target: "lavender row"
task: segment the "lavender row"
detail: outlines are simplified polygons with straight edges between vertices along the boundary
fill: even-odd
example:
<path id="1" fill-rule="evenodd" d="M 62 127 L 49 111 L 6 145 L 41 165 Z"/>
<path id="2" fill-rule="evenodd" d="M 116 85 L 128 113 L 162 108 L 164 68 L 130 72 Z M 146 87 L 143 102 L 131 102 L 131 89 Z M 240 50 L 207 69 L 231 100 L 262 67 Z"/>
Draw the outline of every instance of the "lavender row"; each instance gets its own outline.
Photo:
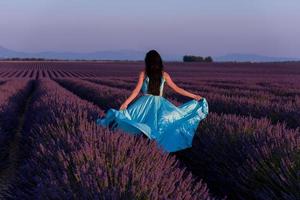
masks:
<path id="1" fill-rule="evenodd" d="M 268 85 L 261 86 L 259 81 L 254 83 L 248 82 L 244 82 L 240 81 L 236 83 L 226 82 L 224 81 L 220 83 L 216 82 L 216 83 L 206 80 L 198 80 L 182 78 L 174 78 L 174 81 L 180 86 L 187 89 L 191 90 L 195 90 L 199 92 L 206 92 L 219 93 L 224 95 L 233 97 L 237 97 L 258 98 L 262 100 L 276 102 L 280 101 L 284 98 L 284 101 L 292 101 L 300 95 L 300 88 L 294 87 L 288 84 L 284 84 L 280 85 L 273 83 L 264 83 Z M 125 86 L 129 89 L 132 89 L 135 85 L 137 81 L 132 79 L 125 78 L 121 78 L 117 79 L 110 77 L 112 78 L 101 78 L 103 79 L 95 78 L 83 78 L 86 80 L 96 83 L 107 85 L 114 87 L 120 85 L 120 84 Z"/>
<path id="2" fill-rule="evenodd" d="M 196 137 L 194 139 L 192 148 L 176 153 L 181 161 L 185 163 L 192 172 L 205 180 L 211 189 L 216 194 L 227 194 L 230 199 L 250 199 L 281 200 L 285 199 L 292 200 L 300 199 L 300 164 L 300 160 L 299 156 L 300 150 L 300 129 L 295 130 L 287 129 L 283 124 L 272 125 L 268 119 L 255 119 L 251 117 L 243 117 L 235 115 L 217 114 L 212 112 L 198 128 Z"/>
<path id="3" fill-rule="evenodd" d="M 92 102 L 99 106 L 100 107 L 104 110 L 106 110 L 110 108 L 115 108 L 116 110 L 118 105 L 119 107 L 126 99 L 128 97 L 129 91 L 124 89 L 105 87 L 107 86 L 99 87 L 98 85 L 77 79 L 55 79 L 59 84 L 71 91 L 82 98 Z"/>
<path id="4" fill-rule="evenodd" d="M 272 81 L 291 82 L 299 84 L 299 62 L 273 63 L 229 63 L 231 62 L 223 63 L 198 63 L 164 62 L 165 70 L 171 73 L 175 77 L 187 77 L 195 79 L 208 80 L 239 81 Z M 101 77 L 113 76 L 118 77 L 127 76 L 131 76 L 144 68 L 144 62 L 140 61 L 135 62 L 122 61 L 116 62 L 110 61 L 92 62 L 88 61 L 84 62 L 65 61 L 45 62 L 24 62 L 0 62 L 0 70 L 2 71 L 14 69 L 21 70 L 31 69 L 42 70 L 46 69 L 49 70 L 66 70 L 69 72 L 75 72 L 92 75 L 90 77 L 96 76 Z"/>
<path id="5" fill-rule="evenodd" d="M 0 78 L 5 78 L 10 79 L 8 78 L 17 79 L 29 79 L 27 78 L 36 79 L 43 79 L 43 78 L 47 79 L 56 78 L 75 77 L 92 77 L 89 73 L 85 73 L 85 74 L 77 72 L 68 72 L 60 70 L 38 70 L 33 69 L 29 70 L 11 71 L 0 73 Z"/>
<path id="6" fill-rule="evenodd" d="M 210 93 L 221 94 L 233 98 L 243 98 L 251 100 L 256 99 L 260 103 L 276 103 L 280 104 L 283 103 L 294 104 L 299 106 L 300 98 L 300 89 L 291 89 L 286 85 L 282 88 L 273 88 L 269 87 L 268 89 L 261 89 L 257 90 L 251 89 L 251 85 L 244 86 L 246 88 L 232 87 L 227 87 L 223 85 L 221 87 L 217 87 L 214 85 L 204 83 L 196 85 L 184 84 L 179 83 L 178 85 L 184 88 L 202 93 Z"/>
<path id="7" fill-rule="evenodd" d="M 129 97 L 130 93 L 130 91 L 122 88 L 114 88 L 103 85 L 100 85 L 86 81 L 78 79 L 56 79 L 56 81 L 64 87 L 81 97 L 90 101 L 101 107 L 102 109 L 106 110 L 110 108 L 118 109 L 121 104 Z M 179 105 L 179 102 L 175 101 L 174 99 L 170 98 L 169 100 L 176 105 Z M 136 100 L 137 100 L 141 93 L 140 93 L 135 100 L 132 101 L 131 104 Z"/>
<path id="8" fill-rule="evenodd" d="M 264 99 L 268 99 L 268 95 L 260 99 L 258 98 L 234 97 L 232 97 L 221 94 L 210 92 L 200 92 L 197 90 L 190 90 L 191 92 L 200 94 L 200 95 L 205 97 L 210 103 L 211 111 L 219 113 L 236 114 L 244 116 L 251 116 L 257 118 L 262 118 L 266 117 L 270 119 L 273 124 L 280 123 L 285 123 L 288 127 L 292 128 L 296 128 L 300 126 L 300 98 L 298 97 L 293 101 L 287 101 L 283 98 L 281 102 L 276 101 L 272 102 Z M 179 101 L 186 99 L 181 96 L 176 94 L 169 94 L 171 95 L 175 95 Z"/>
<path id="9" fill-rule="evenodd" d="M 288 105 L 295 108 L 295 107 L 300 109 L 300 89 L 295 89 L 287 88 L 283 90 L 283 88 L 276 88 L 272 92 L 264 90 L 256 90 L 244 88 L 229 87 L 223 86 L 220 88 L 213 86 L 204 82 L 199 83 L 196 85 L 190 83 L 180 80 L 182 81 L 176 81 L 180 87 L 202 94 L 208 95 L 209 94 L 218 94 L 233 99 L 237 98 L 242 99 L 245 101 L 251 101 L 255 100 L 257 103 L 264 104 L 283 104 Z M 87 78 L 83 79 L 94 83 L 101 84 L 113 87 L 119 87 L 131 90 L 135 87 L 136 81 L 132 82 L 123 80 L 118 80 L 118 81 L 111 79 L 87 79 Z"/>
<path id="10" fill-rule="evenodd" d="M 283 81 L 275 79 L 273 80 L 262 80 L 264 81 L 252 79 L 251 81 L 247 80 L 243 80 L 239 79 L 233 80 L 222 79 L 211 77 L 205 78 L 207 79 L 200 78 L 180 76 L 181 77 L 173 77 L 173 80 L 180 85 L 189 86 L 199 87 L 199 85 L 209 86 L 222 89 L 233 89 L 246 90 L 250 90 L 254 92 L 262 91 L 264 92 L 271 93 L 277 96 L 295 95 L 299 95 L 300 88 L 297 83 L 298 82 Z M 85 79 L 98 80 L 102 80 L 107 82 L 112 81 L 131 83 L 136 84 L 136 77 L 107 77 L 101 77 L 101 79 L 97 78 L 87 78 Z"/>
<path id="11" fill-rule="evenodd" d="M 250 91 L 254 93 L 258 93 L 262 92 L 262 94 L 267 94 L 271 96 L 271 94 L 277 96 L 288 96 L 295 97 L 296 95 L 300 95 L 300 88 L 295 83 L 291 82 L 276 82 L 279 80 L 269 81 L 258 81 L 254 80 L 250 81 L 228 81 L 230 80 L 224 81 L 220 81 L 212 79 L 213 80 L 198 80 L 192 79 L 188 80 L 182 79 L 178 79 L 178 81 L 175 81 L 180 84 L 193 86 L 194 87 L 198 87 L 203 85 L 206 87 L 208 86 L 221 89 L 230 90 L 236 90 L 241 94 L 243 94 L 243 91 Z"/>
<path id="12" fill-rule="evenodd" d="M 47 78 L 45 79 L 52 78 L 77 77 L 94 77 L 94 74 L 90 72 L 86 71 L 82 72 L 81 70 L 67 70 L 63 67 L 68 65 L 68 63 L 46 62 L 0 62 L 0 77 L 5 78 L 19 78 L 23 79 L 24 78 L 40 79 Z M 56 67 L 57 65 L 61 66 L 57 69 Z"/>
<path id="13" fill-rule="evenodd" d="M 209 103 L 212 112 L 232 114 L 236 114 L 246 116 L 252 116 L 256 118 L 260 118 L 267 117 L 275 124 L 279 122 L 284 123 L 291 128 L 296 128 L 300 126 L 300 99 L 298 96 L 295 100 L 295 102 L 288 102 L 282 103 L 265 101 L 261 102 L 258 99 L 252 98 L 232 97 L 212 92 L 199 92 L 199 90 L 189 90 L 192 92 L 199 94 L 207 99 Z M 187 98 L 181 95 L 176 94 L 167 87 L 164 88 L 165 92 L 164 93 L 167 98 L 171 98 L 179 102 L 183 102 L 187 100 Z M 123 89 L 128 90 L 129 86 L 133 89 L 134 85 L 127 84 L 115 82 L 116 83 L 108 83 L 108 87 L 109 86 L 113 87 L 113 85 L 119 89 Z M 99 87 L 104 87 L 100 85 L 106 84 L 105 81 L 97 80 L 91 80 L 94 82 L 99 84 Z"/>
<path id="14" fill-rule="evenodd" d="M 129 135 L 120 131 L 112 132 L 95 124 L 92 116 L 97 112 L 103 114 L 95 105 L 83 100 L 65 90 L 53 81 L 38 81 L 38 88 L 33 98 L 34 102 L 31 106 L 27 118 L 27 124 L 33 124 L 25 129 L 24 136 L 24 145 L 27 152 L 19 174 L 19 179 L 9 195 L 14 198 L 61 199 L 185 199 L 212 199 L 208 192 L 206 184 L 195 178 L 184 169 L 181 169 L 175 158 L 161 151 L 154 142 L 142 137 Z"/>
<path id="15" fill-rule="evenodd" d="M 13 80 L 12 81 L 8 81 L 4 83 L 4 84 L 0 86 L 0 140 L 0 163 L 4 165 L 7 161 L 8 158 L 9 144 L 12 138 L 14 137 L 15 131 L 18 125 L 19 117 L 19 113 L 24 105 L 24 100 L 29 94 L 31 90 L 32 86 L 32 81 L 24 80 L 19 81 Z M 2 167 L 0 165 L 0 170 Z"/>

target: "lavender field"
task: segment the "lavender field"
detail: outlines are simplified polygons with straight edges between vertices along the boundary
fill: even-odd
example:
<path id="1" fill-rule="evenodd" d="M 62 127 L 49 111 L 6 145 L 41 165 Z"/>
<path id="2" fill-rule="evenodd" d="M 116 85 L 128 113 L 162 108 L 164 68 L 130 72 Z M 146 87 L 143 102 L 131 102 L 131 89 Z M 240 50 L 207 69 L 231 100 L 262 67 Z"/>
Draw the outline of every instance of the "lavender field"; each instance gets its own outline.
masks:
<path id="1" fill-rule="evenodd" d="M 0 66 L 0 199 L 181 199 L 198 199 L 202 200 L 221 199 L 249 199 L 280 200 L 284 199 L 295 200 L 300 198 L 300 62 L 266 63 L 195 63 L 165 62 L 165 68 L 177 85 L 189 91 L 205 97 L 209 105 L 209 115 L 200 123 L 193 141 L 193 147 L 174 153 L 168 154 L 161 152 L 155 142 L 144 137 L 130 135 L 120 131 L 111 131 L 96 125 L 94 120 L 105 115 L 106 110 L 110 108 L 118 109 L 134 88 L 137 81 L 138 73 L 145 67 L 143 62 L 135 62 L 39 61 L 1 61 Z M 176 94 L 166 85 L 163 96 L 177 106 L 190 99 Z"/>

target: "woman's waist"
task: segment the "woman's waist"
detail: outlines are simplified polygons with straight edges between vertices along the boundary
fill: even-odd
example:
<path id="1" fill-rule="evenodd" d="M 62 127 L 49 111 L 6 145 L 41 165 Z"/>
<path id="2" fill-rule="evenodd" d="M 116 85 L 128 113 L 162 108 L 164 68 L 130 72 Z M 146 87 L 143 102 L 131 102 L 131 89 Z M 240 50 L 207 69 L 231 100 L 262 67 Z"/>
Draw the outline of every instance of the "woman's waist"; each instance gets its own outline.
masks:
<path id="1" fill-rule="evenodd" d="M 151 96 L 164 97 L 161 95 L 155 95 L 147 93 L 142 94 L 145 96 Z"/>

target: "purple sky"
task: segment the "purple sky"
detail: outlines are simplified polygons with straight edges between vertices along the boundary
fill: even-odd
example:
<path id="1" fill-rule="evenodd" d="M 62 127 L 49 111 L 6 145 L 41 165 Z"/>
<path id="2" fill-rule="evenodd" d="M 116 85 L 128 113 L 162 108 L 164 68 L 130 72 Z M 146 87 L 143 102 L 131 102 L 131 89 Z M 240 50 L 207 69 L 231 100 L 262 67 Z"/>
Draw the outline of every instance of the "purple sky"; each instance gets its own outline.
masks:
<path id="1" fill-rule="evenodd" d="M 31 52 L 44 51 L 57 51 L 90 52 L 94 51 L 128 49 L 145 51 L 154 48 L 163 53 L 174 54 L 194 54 L 215 56 L 232 53 L 258 54 L 272 56 L 300 57 L 300 28 L 299 24 L 300 16 L 300 0 L 247 0 L 212 0 L 208 1 L 198 0 L 161 0 L 146 1 L 142 0 L 111 0 L 107 1 L 95 0 L 70 0 L 66 1 L 56 0 L 2 0 L 0 4 L 0 46 L 14 50 Z"/>

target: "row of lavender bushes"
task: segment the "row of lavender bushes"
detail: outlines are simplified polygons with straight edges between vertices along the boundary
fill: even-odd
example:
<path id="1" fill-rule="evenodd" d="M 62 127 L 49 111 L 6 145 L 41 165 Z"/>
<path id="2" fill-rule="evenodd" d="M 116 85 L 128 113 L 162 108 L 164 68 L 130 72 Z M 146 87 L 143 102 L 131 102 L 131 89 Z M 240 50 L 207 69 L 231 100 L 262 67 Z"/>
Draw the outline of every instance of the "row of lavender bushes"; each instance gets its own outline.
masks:
<path id="1" fill-rule="evenodd" d="M 69 78 L 67 79 L 55 79 L 55 81 L 59 83 L 62 86 L 66 88 L 76 94 L 82 98 L 92 102 L 100 107 L 105 111 L 110 108 L 119 108 L 119 106 L 127 99 L 130 94 L 130 90 L 119 87 L 108 87 L 110 86 L 96 84 L 91 82 L 79 79 Z M 176 105 L 180 105 L 179 104 L 175 99 L 170 98 L 167 100 L 169 100 Z M 141 93 L 140 93 L 135 100 L 132 101 L 132 103 L 142 95 Z"/>
<path id="2" fill-rule="evenodd" d="M 266 94 L 272 97 L 277 97 L 275 96 L 284 97 L 294 97 L 300 94 L 299 86 L 295 83 L 291 82 L 284 82 L 286 81 L 281 82 L 280 80 L 276 79 L 265 81 L 261 81 L 253 79 L 251 81 L 237 80 L 232 81 L 226 80 L 207 80 L 191 79 L 187 80 L 183 79 L 178 79 L 177 83 L 181 85 L 187 85 L 192 86 L 198 88 L 199 85 L 206 87 L 213 87 L 222 91 L 226 92 L 231 93 L 232 90 L 236 92 L 232 94 L 237 94 L 243 96 L 244 94 L 247 95 L 249 91 L 255 95 L 258 94 L 264 95 Z"/>
<path id="3" fill-rule="evenodd" d="M 212 190 L 217 194 L 228 194 L 229 199 L 270 199 L 274 200 L 289 199 L 300 199 L 300 133 L 299 128 L 294 130 L 285 128 L 287 127 L 283 124 L 272 125 L 268 118 L 256 119 L 251 117 L 239 116 L 231 114 L 218 114 L 211 112 L 205 121 L 198 127 L 197 134 L 194 140 L 193 147 L 177 154 L 180 159 L 187 164 L 189 169 L 207 182 Z"/>
<path id="4" fill-rule="evenodd" d="M 205 80 L 180 78 L 174 78 L 175 83 L 184 88 L 193 90 L 197 90 L 200 92 L 210 92 L 210 91 L 232 97 L 241 97 L 256 98 L 259 102 L 265 101 L 278 102 L 280 103 L 289 101 L 294 102 L 298 100 L 299 102 L 300 88 L 291 83 L 283 83 L 271 82 L 262 82 L 253 80 L 251 81 L 231 81 Z M 125 77 L 119 78 L 107 77 L 109 78 L 82 78 L 85 80 L 113 87 L 119 86 L 130 90 L 136 85 L 137 81 L 131 78 L 131 79 Z"/>
<path id="5" fill-rule="evenodd" d="M 0 170 L 7 162 L 9 154 L 9 145 L 12 138 L 14 137 L 15 131 L 18 125 L 19 117 L 19 113 L 24 105 L 24 100 L 29 94 L 31 90 L 33 82 L 28 80 L 11 80 L 7 81 L 2 85 L 0 87 Z"/>
<path id="6" fill-rule="evenodd" d="M 209 193 L 207 186 L 202 180 L 196 179 L 173 157 L 160 151 L 154 142 L 142 137 L 129 135 L 120 131 L 112 132 L 95 124 L 95 119 L 103 115 L 103 111 L 91 103 L 80 99 L 54 82 L 49 80 L 38 81 L 36 92 L 32 98 L 33 102 L 26 117 L 26 126 L 24 130 L 24 149 L 26 149 L 16 182 L 7 195 L 11 198 L 20 199 L 213 199 Z"/>
<path id="7" fill-rule="evenodd" d="M 68 88 L 68 89 L 82 98 L 92 102 L 99 106 L 100 107 L 104 110 L 106 110 L 110 108 L 117 108 L 117 106 L 122 104 L 126 99 L 128 94 L 128 90 L 117 88 L 112 88 L 104 86 L 102 87 L 96 84 L 91 83 L 78 79 L 74 78 L 76 79 L 70 78 L 72 79 L 55 79 L 58 83 L 64 87 Z M 118 96 L 113 95 L 118 93 Z M 83 88 L 82 85 L 86 85 Z"/>
<path id="8" fill-rule="evenodd" d="M 200 94 L 200 95 L 205 97 L 210 103 L 211 110 L 212 112 L 232 114 L 237 114 L 245 116 L 251 116 L 256 118 L 267 117 L 275 124 L 279 122 L 284 123 L 291 128 L 296 128 L 300 126 L 300 98 L 297 94 L 290 98 L 293 99 L 288 99 L 285 97 L 275 96 L 269 93 L 260 92 L 259 96 L 255 96 L 255 92 L 251 91 L 249 95 L 244 97 L 239 94 L 235 95 L 226 95 L 231 89 L 221 91 L 220 92 L 218 88 L 202 86 L 198 86 L 180 85 L 184 88 L 191 92 Z M 128 83 L 126 84 L 122 81 L 114 81 L 94 79 L 84 79 L 100 85 L 106 85 L 114 88 L 115 87 L 119 89 L 133 90 L 135 83 Z M 167 87 L 165 87 L 164 92 L 166 98 L 170 98 L 175 100 L 179 102 L 183 102 L 187 100 L 187 97 L 177 94 L 172 91 Z"/>
<path id="9" fill-rule="evenodd" d="M 213 112 L 202 122 L 198 128 L 196 136 L 192 148 L 175 153 L 178 157 L 192 172 L 205 180 L 216 194 L 223 195 L 227 195 L 233 199 L 300 199 L 300 183 L 299 175 L 300 168 L 299 149 L 299 128 L 292 130 L 288 129 L 284 124 L 279 123 L 275 125 L 267 118 L 256 119 L 250 116 L 239 116 L 232 114 L 219 114 Z M 128 91 L 124 94 L 117 88 L 113 88 L 108 86 L 92 84 L 81 80 L 60 80 L 59 82 L 82 97 L 88 97 L 89 100 L 96 103 L 101 102 L 112 107 L 117 107 L 121 101 L 108 101 L 108 98 L 113 98 L 117 96 L 128 96 Z M 99 91 L 111 90 L 108 94 Z"/>

